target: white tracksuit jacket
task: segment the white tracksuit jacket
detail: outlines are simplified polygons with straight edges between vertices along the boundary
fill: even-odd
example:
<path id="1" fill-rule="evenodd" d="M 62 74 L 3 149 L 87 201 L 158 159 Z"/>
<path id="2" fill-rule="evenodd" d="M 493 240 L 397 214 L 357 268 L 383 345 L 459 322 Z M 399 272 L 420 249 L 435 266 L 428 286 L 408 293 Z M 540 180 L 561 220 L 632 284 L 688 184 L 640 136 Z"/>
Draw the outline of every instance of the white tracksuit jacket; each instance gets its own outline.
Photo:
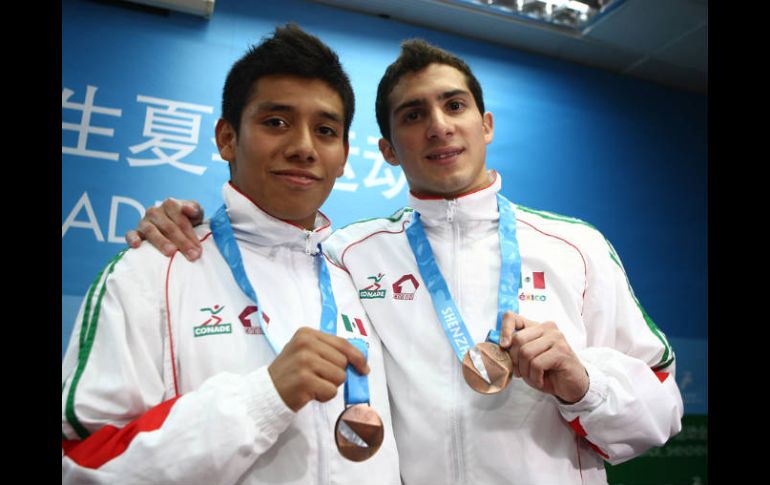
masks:
<path id="1" fill-rule="evenodd" d="M 371 403 L 383 420 L 386 438 L 378 454 L 359 464 L 340 457 L 332 438 L 335 421 L 344 408 L 342 385 L 334 399 L 322 404 L 313 400 L 295 414 L 282 402 L 266 369 L 275 356 L 259 326 L 253 303 L 241 292 L 205 224 L 197 228 L 203 244 L 203 256 L 192 264 L 179 255 L 169 259 L 147 244 L 117 256 L 93 284 L 83 304 L 62 367 L 62 483 L 159 484 L 399 484 L 398 458 L 391 424 L 381 344 L 368 321 L 347 274 L 328 264 L 338 310 L 338 336 L 363 338 L 369 342 L 369 382 Z M 300 326 L 318 327 L 321 305 L 316 258 L 308 254 L 331 232 L 327 219 L 319 217 L 316 231 L 306 231 L 267 215 L 227 183 L 222 191 L 246 268 L 269 327 L 282 326 L 290 337 Z"/>
<path id="2" fill-rule="evenodd" d="M 534 485 L 606 484 L 603 459 L 615 464 L 639 455 L 650 447 L 661 445 L 680 430 L 683 405 L 674 377 L 674 354 L 663 334 L 639 306 L 615 251 L 597 230 L 577 220 L 515 206 L 517 236 L 522 263 L 522 288 L 519 295 L 519 313 L 530 320 L 555 322 L 586 367 L 590 378 L 590 388 L 583 400 L 568 406 L 514 378 L 508 388 L 496 395 L 482 395 L 469 388 L 462 377 L 461 366 L 439 322 L 405 234 L 414 211 L 404 208 L 389 218 L 363 221 L 336 231 L 324 245 L 332 260 L 350 272 L 370 319 L 382 341 L 403 480 L 405 484 Z M 496 194 L 502 185 L 497 173 L 495 180 L 489 187 L 453 200 L 410 198 L 410 206 L 419 212 L 438 265 L 475 342 L 481 342 L 497 322 L 500 256 Z"/>

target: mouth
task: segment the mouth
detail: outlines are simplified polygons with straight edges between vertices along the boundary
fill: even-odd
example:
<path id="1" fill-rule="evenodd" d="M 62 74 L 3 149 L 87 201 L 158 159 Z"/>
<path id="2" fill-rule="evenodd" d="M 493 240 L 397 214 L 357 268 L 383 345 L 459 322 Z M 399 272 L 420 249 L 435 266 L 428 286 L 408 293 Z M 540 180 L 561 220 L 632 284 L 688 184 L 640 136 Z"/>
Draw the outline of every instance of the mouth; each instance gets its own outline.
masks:
<path id="1" fill-rule="evenodd" d="M 292 185 L 300 187 L 307 187 L 323 179 L 309 171 L 294 169 L 289 169 L 287 170 L 277 170 L 270 172 L 275 176 Z"/>
<path id="2" fill-rule="evenodd" d="M 435 163 L 444 164 L 450 163 L 456 160 L 458 156 L 466 150 L 464 148 L 450 147 L 445 148 L 437 149 L 429 153 L 426 157 L 428 160 Z"/>

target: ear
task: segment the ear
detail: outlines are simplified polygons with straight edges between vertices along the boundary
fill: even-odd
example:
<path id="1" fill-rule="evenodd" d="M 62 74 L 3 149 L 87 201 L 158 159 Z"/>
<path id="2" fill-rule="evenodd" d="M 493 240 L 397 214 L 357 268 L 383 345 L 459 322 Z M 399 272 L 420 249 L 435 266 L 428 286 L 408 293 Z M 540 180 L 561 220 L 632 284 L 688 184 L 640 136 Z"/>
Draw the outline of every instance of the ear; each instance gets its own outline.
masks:
<path id="1" fill-rule="evenodd" d="M 344 143 L 344 155 L 345 157 L 337 173 L 337 178 L 341 177 L 344 173 L 344 169 L 346 165 L 349 152 L 349 142 L 347 139 Z"/>
<path id="2" fill-rule="evenodd" d="M 392 145 L 389 141 L 384 138 L 380 138 L 378 144 L 379 148 L 384 159 L 391 165 L 396 166 L 400 165 Z"/>
<path id="3" fill-rule="evenodd" d="M 489 144 L 493 140 L 494 130 L 494 123 L 493 116 L 491 112 L 485 112 L 482 118 L 482 124 L 484 135 L 485 144 Z"/>
<path id="4" fill-rule="evenodd" d="M 229 162 L 231 166 L 234 164 L 236 151 L 237 140 L 237 136 L 234 129 L 231 124 L 222 118 L 220 118 L 217 123 L 216 128 L 216 142 L 221 158 Z"/>

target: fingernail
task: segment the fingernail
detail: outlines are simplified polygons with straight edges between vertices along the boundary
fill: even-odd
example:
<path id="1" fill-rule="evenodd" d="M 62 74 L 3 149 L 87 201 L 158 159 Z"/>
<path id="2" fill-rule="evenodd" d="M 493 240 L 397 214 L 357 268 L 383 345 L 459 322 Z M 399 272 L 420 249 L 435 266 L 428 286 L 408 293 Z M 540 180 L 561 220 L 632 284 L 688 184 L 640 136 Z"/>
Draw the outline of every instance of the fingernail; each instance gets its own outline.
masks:
<path id="1" fill-rule="evenodd" d="M 167 256 L 171 256 L 174 252 L 176 249 L 177 248 L 173 245 L 171 244 L 167 244 L 163 246 L 163 251 Z"/>
<path id="2" fill-rule="evenodd" d="M 200 251 L 195 248 L 191 248 L 193 249 L 189 249 L 186 253 L 186 255 L 189 260 L 193 260 L 199 257 L 200 255 Z"/>
<path id="3" fill-rule="evenodd" d="M 192 212 L 191 215 L 194 217 L 200 214 L 200 210 L 197 206 L 190 204 L 185 204 L 186 206 L 190 208 Z"/>

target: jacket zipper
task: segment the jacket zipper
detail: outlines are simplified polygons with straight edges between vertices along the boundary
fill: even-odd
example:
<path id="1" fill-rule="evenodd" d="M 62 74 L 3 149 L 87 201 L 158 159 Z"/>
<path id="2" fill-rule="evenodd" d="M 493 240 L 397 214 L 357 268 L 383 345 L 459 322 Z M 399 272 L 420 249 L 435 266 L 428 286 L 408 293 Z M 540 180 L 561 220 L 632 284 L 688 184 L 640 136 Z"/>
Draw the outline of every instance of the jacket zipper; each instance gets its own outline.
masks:
<path id="1" fill-rule="evenodd" d="M 327 434 L 330 427 L 328 421 L 328 417 L 322 403 L 313 401 L 315 418 L 315 424 L 317 436 L 316 440 L 318 448 L 318 472 L 316 484 L 325 485 L 329 483 L 328 470 L 328 463 L 329 459 Z M 313 231 L 303 230 L 305 241 L 305 247 L 304 252 L 308 255 L 313 255 L 315 249 L 312 243 L 312 239 Z"/>
<path id="2" fill-rule="evenodd" d="M 305 254 L 309 255 L 313 255 L 313 249 L 311 237 L 313 233 L 313 232 L 306 229 L 303 231 L 305 239 L 305 251 L 304 249 Z"/>
<path id="3" fill-rule="evenodd" d="M 461 391 L 459 387 L 463 384 L 459 378 L 460 372 L 460 367 L 455 367 L 452 373 L 452 401 L 451 405 L 452 411 L 452 442 L 454 449 L 454 462 L 456 467 L 453 479 L 455 483 L 465 483 L 464 476 L 464 465 L 462 445 L 460 400 L 459 395 Z M 447 209 L 447 222 L 451 223 L 452 237 L 452 251 L 450 261 L 454 262 L 452 277 L 453 288 L 449 290 L 453 294 L 458 310 L 460 307 L 460 290 L 459 279 L 460 275 L 459 266 L 460 232 L 459 224 L 455 219 L 457 204 L 457 199 L 449 199 Z"/>
<path id="4" fill-rule="evenodd" d="M 329 427 L 328 418 L 322 404 L 314 401 L 316 420 L 317 443 L 319 452 L 318 455 L 318 478 L 317 483 L 325 485 L 329 483 L 328 470 L 328 462 L 329 458 L 328 447 L 329 442 L 326 438 Z"/>
<path id="5" fill-rule="evenodd" d="M 454 222 L 454 218 L 456 209 L 457 202 L 456 199 L 451 199 L 446 202 L 448 202 L 447 211 L 447 221 L 451 223 Z"/>

